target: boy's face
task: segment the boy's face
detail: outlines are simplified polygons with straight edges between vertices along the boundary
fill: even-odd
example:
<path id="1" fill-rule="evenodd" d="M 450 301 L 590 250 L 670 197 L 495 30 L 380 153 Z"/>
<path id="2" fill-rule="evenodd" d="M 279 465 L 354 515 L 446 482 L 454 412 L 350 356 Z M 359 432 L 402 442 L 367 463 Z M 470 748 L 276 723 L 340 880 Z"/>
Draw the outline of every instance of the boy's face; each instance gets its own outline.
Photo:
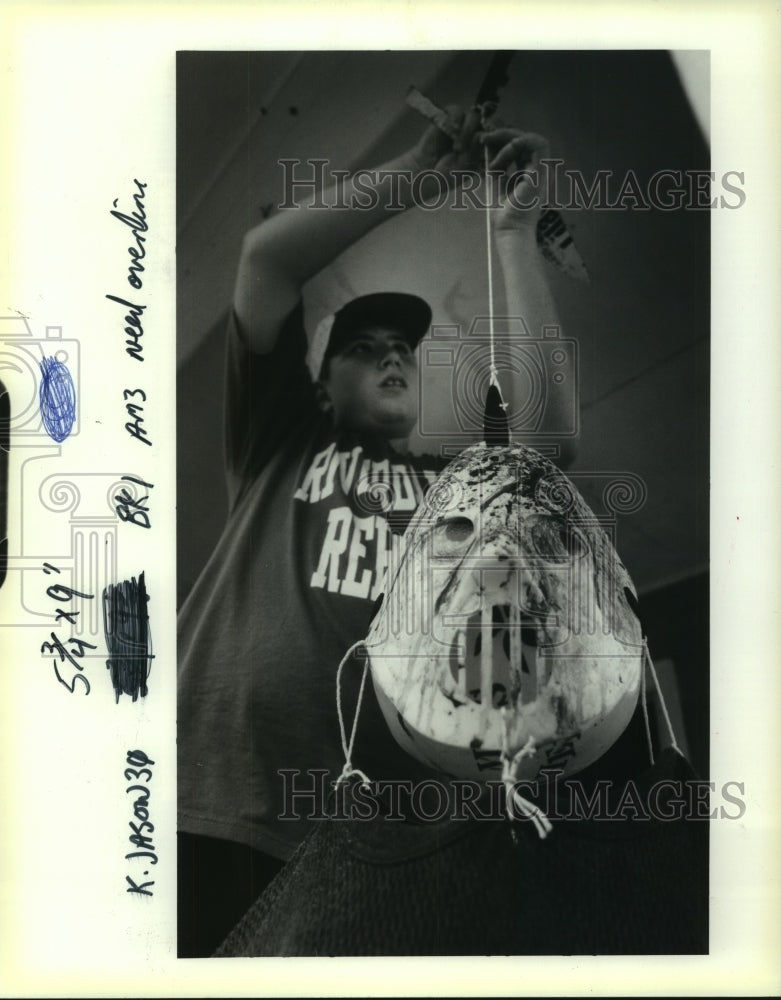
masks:
<path id="1" fill-rule="evenodd" d="M 389 440 L 406 438 L 414 427 L 418 411 L 418 385 L 416 356 L 406 339 L 395 328 L 371 327 L 361 332 L 341 351 L 330 358 L 327 373 L 320 382 L 333 409 L 335 425 L 340 428 L 380 434 Z"/>

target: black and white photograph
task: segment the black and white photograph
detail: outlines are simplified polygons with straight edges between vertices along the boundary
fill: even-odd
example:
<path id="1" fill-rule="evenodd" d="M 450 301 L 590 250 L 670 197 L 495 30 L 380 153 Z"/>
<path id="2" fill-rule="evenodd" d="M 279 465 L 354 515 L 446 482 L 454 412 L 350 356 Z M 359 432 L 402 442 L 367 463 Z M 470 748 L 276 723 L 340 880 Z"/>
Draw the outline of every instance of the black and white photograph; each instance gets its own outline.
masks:
<path id="1" fill-rule="evenodd" d="M 117 3 L 11 0 L 2 6 L 0 350 L 0 937 L 0 997 L 190 996 L 777 995 L 781 876 L 777 761 L 779 534 L 772 509 L 781 445 L 779 110 L 778 10 L 767 0 L 692 3 L 390 2 Z"/>
<path id="2" fill-rule="evenodd" d="M 710 215 L 739 209 L 746 195 L 738 172 L 711 179 L 709 148 L 709 57 L 706 51 L 501 51 L 386 52 L 180 52 L 177 59 L 178 645 L 179 954 L 236 956 L 707 953 L 708 945 L 709 527 Z M 737 819 L 742 808 L 737 788 L 724 787 L 721 804 Z"/>

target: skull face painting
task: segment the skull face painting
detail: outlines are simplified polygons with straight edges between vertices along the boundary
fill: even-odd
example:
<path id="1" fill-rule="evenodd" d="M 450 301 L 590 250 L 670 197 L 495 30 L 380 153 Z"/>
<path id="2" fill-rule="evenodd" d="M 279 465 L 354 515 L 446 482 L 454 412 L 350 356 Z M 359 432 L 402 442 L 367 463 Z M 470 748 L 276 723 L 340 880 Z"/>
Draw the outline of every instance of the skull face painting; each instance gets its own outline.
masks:
<path id="1" fill-rule="evenodd" d="M 428 492 L 406 532 L 395 567 L 389 567 L 389 589 L 366 638 L 375 689 L 389 727 L 402 748 L 427 765 L 458 778 L 495 778 L 502 756 L 521 756 L 515 777 L 531 781 L 543 767 L 573 774 L 600 758 L 624 730 L 637 704 L 643 659 L 643 641 L 633 585 L 606 532 L 571 482 L 549 461 L 525 446 L 490 448 L 479 445 L 467 449 L 446 468 Z"/>

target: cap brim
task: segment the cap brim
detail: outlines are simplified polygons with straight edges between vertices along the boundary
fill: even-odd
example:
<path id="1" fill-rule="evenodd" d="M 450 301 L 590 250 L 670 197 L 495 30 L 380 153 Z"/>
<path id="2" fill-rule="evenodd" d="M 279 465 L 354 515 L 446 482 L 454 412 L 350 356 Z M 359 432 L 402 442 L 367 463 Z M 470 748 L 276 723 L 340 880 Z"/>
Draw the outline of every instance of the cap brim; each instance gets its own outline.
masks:
<path id="1" fill-rule="evenodd" d="M 335 316 L 325 356 L 330 357 L 352 341 L 358 333 L 370 327 L 384 327 L 396 329 L 406 338 L 412 347 L 416 347 L 429 328 L 432 316 L 431 309 L 423 299 L 412 294 L 395 292 L 380 292 L 356 298 L 340 309 Z"/>

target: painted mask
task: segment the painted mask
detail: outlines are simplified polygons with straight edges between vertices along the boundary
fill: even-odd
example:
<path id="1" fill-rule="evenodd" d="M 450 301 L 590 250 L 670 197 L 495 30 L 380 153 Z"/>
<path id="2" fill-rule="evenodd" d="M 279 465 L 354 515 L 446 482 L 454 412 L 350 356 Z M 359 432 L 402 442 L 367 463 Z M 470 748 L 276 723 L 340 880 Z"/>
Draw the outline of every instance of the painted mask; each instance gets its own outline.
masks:
<path id="1" fill-rule="evenodd" d="M 503 755 L 523 753 L 515 777 L 531 781 L 543 766 L 574 774 L 600 757 L 624 730 L 634 710 L 639 692 L 643 647 L 633 585 L 608 536 L 571 482 L 553 464 L 531 449 L 519 446 L 486 448 L 480 445 L 469 448 L 449 465 L 428 492 L 408 528 L 388 577 L 390 585 L 366 640 L 375 690 L 391 731 L 401 747 L 427 765 L 456 777 L 495 779 Z"/>

